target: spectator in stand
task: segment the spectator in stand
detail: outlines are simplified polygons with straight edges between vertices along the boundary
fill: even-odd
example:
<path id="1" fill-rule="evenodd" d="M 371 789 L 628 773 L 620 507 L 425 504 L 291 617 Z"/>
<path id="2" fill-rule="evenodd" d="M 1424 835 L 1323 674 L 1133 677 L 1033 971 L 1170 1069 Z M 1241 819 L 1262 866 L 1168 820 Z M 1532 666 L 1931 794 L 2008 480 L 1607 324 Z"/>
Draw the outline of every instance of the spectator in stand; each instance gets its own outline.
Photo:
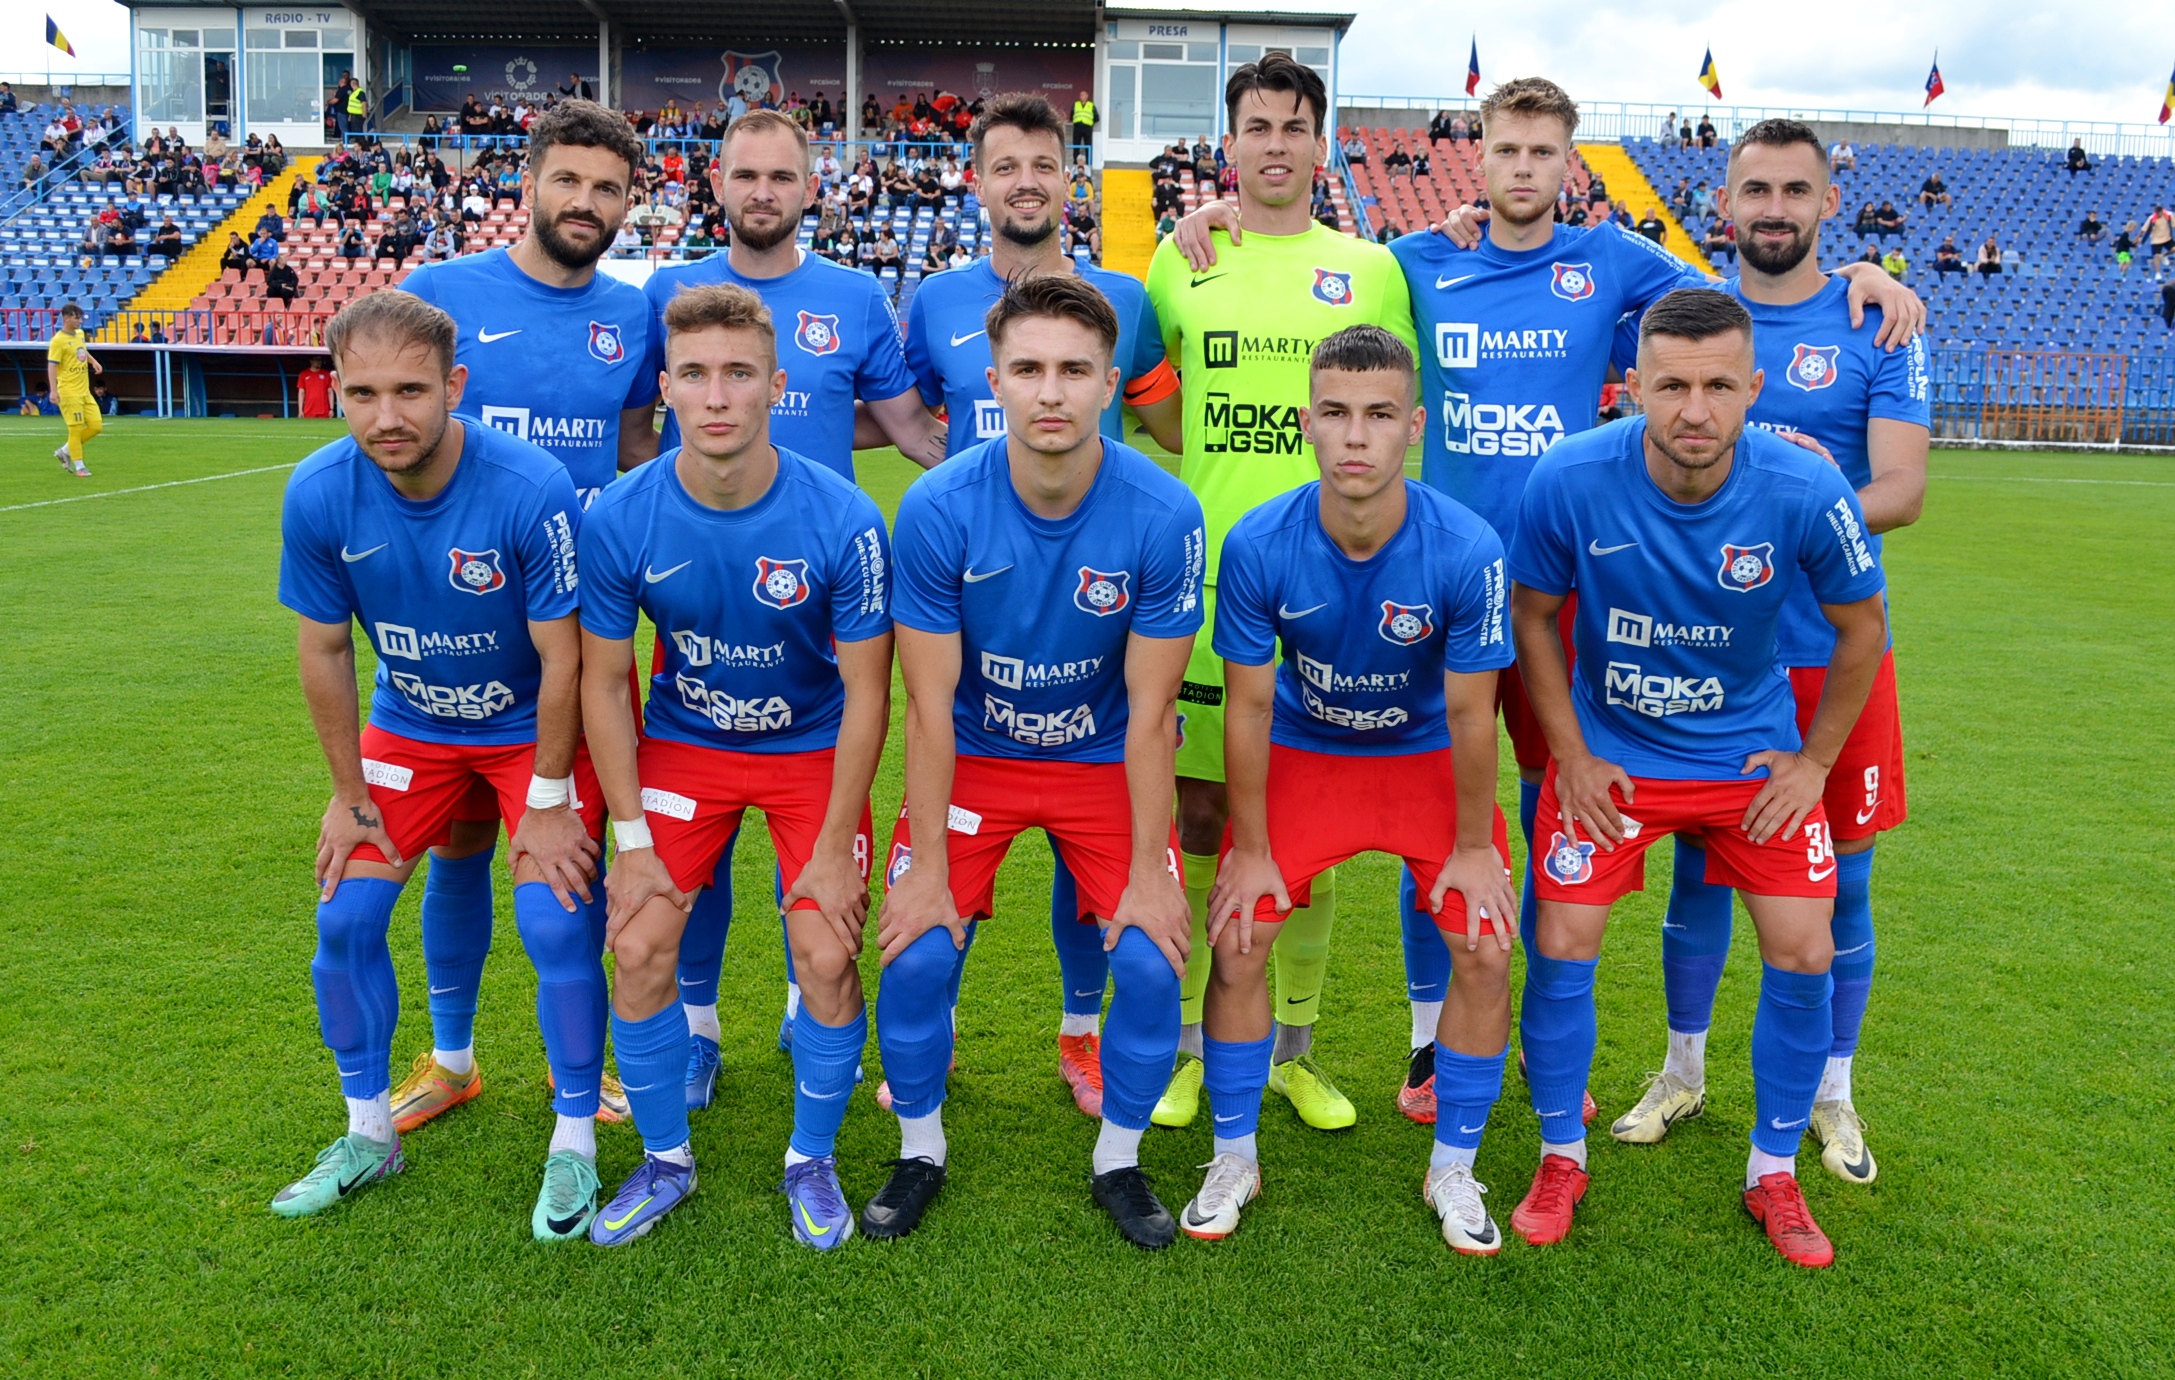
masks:
<path id="1" fill-rule="evenodd" d="M 1894 206 L 1891 201 L 1883 201 L 1875 213 L 1874 222 L 1875 234 L 1881 237 L 1892 235 L 1903 235 L 1907 219 Z"/>
<path id="2" fill-rule="evenodd" d="M 18 99 L 9 83 L 0 80 L 0 114 L 9 114 L 16 113 L 19 108 Z"/>
<path id="3" fill-rule="evenodd" d="M 1858 261 L 1876 266 L 1881 263 L 1881 255 L 1879 250 L 1872 242 L 1868 241 L 1864 245 Z"/>
<path id="4" fill-rule="evenodd" d="M 1848 140 L 1843 140 L 1832 145 L 1829 152 L 1831 175 L 1855 170 L 1855 150 Z"/>
<path id="5" fill-rule="evenodd" d="M 1994 235 L 1990 234 L 1978 250 L 1975 263 L 1976 271 L 1983 276 L 1998 276 L 2003 271 L 2002 252 Z"/>
<path id="6" fill-rule="evenodd" d="M 47 174 L 47 168 L 37 153 L 33 153 L 19 182 L 20 186 L 35 193 L 41 191 Z"/>
<path id="7" fill-rule="evenodd" d="M 1148 168 L 1152 178 L 1159 182 L 1165 179 L 1175 180 L 1185 161 L 1183 145 L 1173 145 L 1166 148 L 1149 162 Z"/>
<path id="8" fill-rule="evenodd" d="M 1678 113 L 1673 110 L 1662 120 L 1657 136 L 1658 141 L 1665 144 L 1675 137 L 1678 123 Z"/>
<path id="9" fill-rule="evenodd" d="M 1094 260 L 1099 261 L 1101 248 L 1100 233 L 1094 201 L 1074 205 L 1067 214 L 1068 236 L 1068 253 L 1076 254 L 1078 250 L 1085 248 Z"/>
<path id="10" fill-rule="evenodd" d="M 2118 271 L 2126 272 L 2132 261 L 2137 242 L 2135 222 L 2126 222 L 2122 230 L 2115 235 L 2112 246 Z"/>
<path id="11" fill-rule="evenodd" d="M 1733 264 L 1737 255 L 1736 230 L 1733 221 L 1715 220 L 1710 223 L 1702 244 L 1702 250 L 1710 262 L 1726 259 Z"/>
<path id="12" fill-rule="evenodd" d="M 367 248 L 362 222 L 358 219 L 354 221 L 343 221 L 338 246 L 339 255 L 350 262 L 363 258 Z"/>
<path id="13" fill-rule="evenodd" d="M 1852 233 L 1859 237 L 1870 236 L 1876 232 L 1877 207 L 1871 201 L 1862 204 L 1853 222 Z"/>
<path id="14" fill-rule="evenodd" d="M 278 256 L 280 251 L 279 242 L 271 237 L 267 231 L 260 227 L 249 247 L 249 254 L 260 270 Z"/>
<path id="15" fill-rule="evenodd" d="M 1881 259 L 1881 267 L 1894 279 L 1899 282 L 1905 281 L 1908 273 L 1908 260 L 1901 245 L 1889 247 Z"/>
<path id="16" fill-rule="evenodd" d="M 93 263 L 101 262 L 114 228 L 94 217 L 86 226 L 78 247 L 79 255 L 89 258 Z"/>
<path id="17" fill-rule="evenodd" d="M 1922 183 L 1917 196 L 1923 207 L 1929 210 L 1937 204 L 1945 207 L 1953 205 L 1953 197 L 1947 188 L 1939 170 L 1935 169 Z"/>
<path id="18" fill-rule="evenodd" d="M 108 236 L 105 248 L 106 252 L 115 256 L 126 256 L 135 254 L 139 247 L 133 231 L 125 222 L 113 226 Z"/>
<path id="19" fill-rule="evenodd" d="M 299 292 L 299 277 L 296 270 L 281 256 L 276 255 L 264 265 L 262 290 L 266 299 L 276 299 L 290 306 Z"/>
<path id="20" fill-rule="evenodd" d="M 1367 144 L 1359 132 L 1355 129 L 1345 138 L 1340 147 L 1344 157 L 1348 164 L 1356 166 L 1367 166 L 1369 159 Z"/>
<path id="21" fill-rule="evenodd" d="M 1672 192 L 1669 199 L 1672 212 L 1680 221 L 1688 220 L 1691 216 L 1693 207 L 1693 194 L 1689 177 L 1680 178 L 1678 187 Z"/>
<path id="22" fill-rule="evenodd" d="M 404 266 L 405 259 L 415 248 L 411 222 L 404 210 L 395 220 L 388 224 L 380 235 L 373 253 L 373 266 L 377 261 L 389 258 L 393 260 L 396 273 Z"/>
<path id="23" fill-rule="evenodd" d="M 450 222 L 435 226 L 424 239 L 423 254 L 426 262 L 440 262 L 457 256 L 461 249 L 458 233 Z"/>
<path id="24" fill-rule="evenodd" d="M 1393 145 L 1384 158 L 1382 165 L 1383 172 L 1392 178 L 1409 177 L 1412 163 L 1411 155 L 1400 145 Z"/>
<path id="25" fill-rule="evenodd" d="M 1666 238 L 1667 228 L 1656 208 L 1648 207 L 1644 215 L 1635 226 L 1635 232 L 1658 245 L 1663 244 Z"/>
<path id="26" fill-rule="evenodd" d="M 1690 121 L 1686 119 L 1680 122 L 1678 133 L 1680 149 L 1691 149 L 1693 142 L 1693 128 Z"/>
<path id="27" fill-rule="evenodd" d="M 1413 179 L 1419 180 L 1431 178 L 1431 157 L 1427 149 L 1423 147 L 1413 158 L 1410 171 Z"/>
<path id="28" fill-rule="evenodd" d="M 2175 330 L 2175 281 L 2170 281 L 2162 285 L 2160 293 L 2162 305 L 2161 310 L 2164 326 L 2170 330 Z"/>
<path id="29" fill-rule="evenodd" d="M 612 246 L 613 254 L 620 257 L 631 257 L 637 255 L 645 246 L 644 232 L 630 219 L 623 221 L 614 239 Z"/>
<path id="30" fill-rule="evenodd" d="M 491 209 L 490 203 L 484 196 L 478 183 L 471 181 L 467 185 L 460 202 L 461 219 L 468 224 L 481 224 Z"/>
<path id="31" fill-rule="evenodd" d="M 947 255 L 941 246 L 932 240 L 927 246 L 920 262 L 920 269 L 923 276 L 943 270 L 948 267 Z"/>
<path id="32" fill-rule="evenodd" d="M 221 271 L 233 270 L 246 278 L 250 269 L 256 266 L 256 262 L 251 256 L 248 245 L 237 232 L 230 232 L 227 245 L 219 261 Z"/>
<path id="33" fill-rule="evenodd" d="M 2105 226 L 2100 217 L 2099 212 L 2096 208 L 2088 211 L 2079 226 L 2077 234 L 2086 244 L 2098 244 L 2105 236 Z"/>
<path id="34" fill-rule="evenodd" d="M 1165 208 L 1159 210 L 1159 217 L 1156 224 L 1156 239 L 1158 244 L 1174 232 L 1177 224 L 1177 218 L 1174 209 Z"/>
<path id="35" fill-rule="evenodd" d="M 1716 199 L 1713 191 L 1704 179 L 1694 187 L 1692 206 L 1694 216 L 1702 220 L 1712 218 L 1716 212 Z"/>
<path id="36" fill-rule="evenodd" d="M 1461 112 L 1452 116 L 1450 127 L 1450 139 L 1454 143 L 1470 140 L 1476 143 L 1479 141 L 1479 131 L 1480 127 L 1477 115 L 1470 117 Z"/>
<path id="37" fill-rule="evenodd" d="M 2148 266 L 2156 279 L 2161 275 L 2164 259 L 2175 250 L 2175 214 L 2166 205 L 2157 205 L 2145 224 L 2144 239 L 2148 252 Z"/>
<path id="38" fill-rule="evenodd" d="M 890 226 L 887 224 L 880 227 L 873 249 L 874 262 L 879 269 L 894 268 L 901 264 L 902 254 L 901 247 L 897 241 Z"/>
<path id="39" fill-rule="evenodd" d="M 933 160 L 923 161 L 920 171 L 914 180 L 915 202 L 918 208 L 933 209 L 941 205 L 944 200 L 944 191 L 941 179 Z"/>
<path id="40" fill-rule="evenodd" d="M 2080 172 L 2090 172 L 2093 166 L 2086 151 L 2082 148 L 2081 137 L 2074 138 L 2066 157 L 2066 167 L 2072 176 Z"/>
<path id="41" fill-rule="evenodd" d="M 1937 274 L 1955 273 L 1967 275 L 1968 269 L 1955 242 L 1954 234 L 1945 237 L 1941 245 L 1936 248 L 1934 255 L 1934 269 Z"/>

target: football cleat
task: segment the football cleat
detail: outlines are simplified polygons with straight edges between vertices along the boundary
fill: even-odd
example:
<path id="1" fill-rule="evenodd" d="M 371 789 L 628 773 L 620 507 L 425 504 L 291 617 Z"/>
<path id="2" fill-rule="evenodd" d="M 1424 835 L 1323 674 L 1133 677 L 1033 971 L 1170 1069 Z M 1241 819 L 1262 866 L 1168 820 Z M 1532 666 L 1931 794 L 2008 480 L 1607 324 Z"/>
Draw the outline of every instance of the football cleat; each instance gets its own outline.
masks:
<path id="1" fill-rule="evenodd" d="M 1077 1036 L 1059 1036 L 1059 1074 L 1072 1089 L 1073 1099 L 1081 1112 L 1091 1118 L 1101 1119 L 1103 1099 L 1103 1078 L 1099 1055 L 1099 1038 L 1095 1033 Z"/>
<path id="2" fill-rule="evenodd" d="M 1199 1193 L 1181 1212 L 1178 1225 L 1187 1234 L 1201 1240 L 1222 1240 L 1237 1228 L 1242 1208 L 1260 1194 L 1261 1176 L 1258 1163 L 1231 1152 L 1217 1154 L 1204 1168 L 1208 1171 Z"/>
<path id="3" fill-rule="evenodd" d="M 777 1038 L 778 1048 L 781 1053 L 790 1054 L 792 1049 L 792 1030 L 794 1018 L 790 1013 L 782 1017 Z"/>
<path id="4" fill-rule="evenodd" d="M 1582 1124 L 1590 1126 L 1598 1119 L 1598 1106 L 1593 1097 L 1589 1088 L 1582 1093 L 1582 1106 L 1581 1110 Z M 1521 1049 L 1518 1059 L 1518 1067 L 1521 1080 L 1529 1081 L 1525 1054 Z"/>
<path id="5" fill-rule="evenodd" d="M 1397 1104 L 1401 1113 L 1418 1124 L 1431 1125 L 1436 1121 L 1435 1071 L 1434 1046 L 1431 1044 L 1412 1051 L 1407 1077 L 1397 1093 Z"/>
<path id="6" fill-rule="evenodd" d="M 1872 1184 L 1877 1176 L 1877 1166 L 1864 1139 L 1864 1124 L 1849 1101 L 1835 1100 L 1815 1103 L 1808 1126 L 1814 1137 L 1823 1144 L 1822 1163 L 1835 1176 L 1847 1182 L 1860 1185 Z"/>
<path id="7" fill-rule="evenodd" d="M 801 1243 L 817 1250 L 835 1249 L 853 1235 L 855 1224 L 854 1214 L 846 1202 L 837 1175 L 834 1157 L 824 1156 L 806 1160 L 787 1168 L 781 1190 L 787 1197 L 792 1230 Z"/>
<path id="8" fill-rule="evenodd" d="M 691 1112 L 707 1108 L 713 1099 L 720 1066 L 719 1046 L 716 1041 L 699 1034 L 690 1036 L 689 1058 L 685 1081 L 686 1108 Z"/>
<path id="9" fill-rule="evenodd" d="M 1123 1167 L 1092 1177 L 1090 1186 L 1093 1197 L 1109 1214 L 1126 1240 L 1144 1249 L 1164 1249 L 1174 1242 L 1178 1231 L 1176 1221 L 1154 1193 L 1149 1177 L 1136 1165 Z"/>
<path id="10" fill-rule="evenodd" d="M 389 1144 L 351 1133 L 336 1140 L 318 1154 L 313 1168 L 301 1179 L 283 1188 L 270 1203 L 272 1213 L 292 1219 L 314 1214 L 331 1207 L 362 1187 L 402 1171 L 405 1165 L 398 1133 Z"/>
<path id="11" fill-rule="evenodd" d="M 1309 1054 L 1271 1066 L 1268 1090 L 1287 1098 L 1304 1123 L 1316 1130 L 1347 1129 L 1356 1123 L 1356 1108 L 1334 1085 Z"/>
<path id="12" fill-rule="evenodd" d="M 1834 1262 L 1833 1246 L 1814 1220 L 1795 1176 L 1779 1172 L 1761 1176 L 1755 1186 L 1744 1191 L 1742 1200 L 1748 1212 L 1762 1227 L 1780 1254 L 1791 1263 L 1808 1268 L 1825 1268 Z"/>
<path id="13" fill-rule="evenodd" d="M 433 1050 L 425 1049 L 416 1056 L 409 1073 L 393 1091 L 390 1100 L 394 1126 L 399 1134 L 411 1132 L 437 1116 L 477 1097 L 483 1089 L 479 1064 L 473 1064 L 467 1075 L 455 1074 L 436 1063 Z"/>
<path id="14" fill-rule="evenodd" d="M 860 1220 L 863 1234 L 875 1239 L 892 1239 L 905 1236 L 915 1229 L 930 1204 L 947 1181 L 946 1167 L 916 1156 L 889 1161 L 894 1170 L 883 1187 L 864 1207 Z"/>
<path id="15" fill-rule="evenodd" d="M 595 1117 L 600 1123 L 617 1124 L 631 1122 L 631 1112 L 622 1083 L 616 1074 L 606 1070 L 601 1076 Z M 546 1073 L 547 1089 L 556 1095 L 555 1075 L 547 1064 Z"/>
<path id="16" fill-rule="evenodd" d="M 1191 1124 L 1198 1111 L 1205 1067 L 1199 1055 L 1180 1052 L 1171 1079 L 1151 1115 L 1152 1125 L 1168 1128 L 1182 1128 Z"/>
<path id="17" fill-rule="evenodd" d="M 1460 1254 L 1493 1255 L 1500 1250 L 1502 1239 L 1498 1228 L 1486 1210 L 1482 1197 L 1488 1190 L 1473 1177 L 1470 1167 L 1458 1163 L 1441 1168 L 1430 1168 L 1423 1180 L 1423 1194 L 1439 1218 L 1445 1241 Z"/>
<path id="18" fill-rule="evenodd" d="M 1572 1225 L 1576 1208 L 1585 1195 L 1591 1176 L 1567 1156 L 1544 1154 L 1528 1193 L 1513 1212 L 1512 1225 L 1533 1246 L 1552 1244 L 1564 1239 Z"/>
<path id="19" fill-rule="evenodd" d="M 1690 1087 L 1667 1070 L 1651 1075 L 1647 1089 L 1637 1104 L 1612 1123 L 1609 1134 L 1619 1141 L 1631 1144 L 1653 1144 L 1661 1142 L 1676 1122 L 1701 1116 L 1705 1106 L 1704 1087 Z"/>
<path id="20" fill-rule="evenodd" d="M 592 1159 L 568 1149 L 556 1152 L 547 1157 L 542 1186 L 532 1214 L 532 1232 L 537 1241 L 571 1241 L 584 1236 L 597 1209 L 597 1200 L 601 1185 Z"/>
<path id="21" fill-rule="evenodd" d="M 693 1162 L 683 1165 L 646 1153 L 644 1163 L 622 1183 L 610 1202 L 590 1219 L 589 1238 L 599 1246 L 622 1246 L 648 1233 L 662 1217 L 690 1197 L 698 1184 Z"/>

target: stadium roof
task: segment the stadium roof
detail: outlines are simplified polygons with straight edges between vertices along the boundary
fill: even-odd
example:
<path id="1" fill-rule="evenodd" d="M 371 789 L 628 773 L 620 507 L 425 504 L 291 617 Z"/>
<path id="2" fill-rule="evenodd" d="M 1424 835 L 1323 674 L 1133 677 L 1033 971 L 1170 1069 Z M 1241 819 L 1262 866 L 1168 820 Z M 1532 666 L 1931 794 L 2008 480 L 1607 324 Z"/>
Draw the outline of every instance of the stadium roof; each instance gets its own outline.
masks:
<path id="1" fill-rule="evenodd" d="M 1233 0 L 1225 5 L 1156 4 L 1143 1 L 1139 3 L 1106 4 L 1104 13 L 1113 18 L 1169 18 L 1183 20 L 1254 22 L 1296 26 L 1324 26 L 1348 29 L 1357 17 L 1354 13 L 1289 8 L 1276 0 Z"/>

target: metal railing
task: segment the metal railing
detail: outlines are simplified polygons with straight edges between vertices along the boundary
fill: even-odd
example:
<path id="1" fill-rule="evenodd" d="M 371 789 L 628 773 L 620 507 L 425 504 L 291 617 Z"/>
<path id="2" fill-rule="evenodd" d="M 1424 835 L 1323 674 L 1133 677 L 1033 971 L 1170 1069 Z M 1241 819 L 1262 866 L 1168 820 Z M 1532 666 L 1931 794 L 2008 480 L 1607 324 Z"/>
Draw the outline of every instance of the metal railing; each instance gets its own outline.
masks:
<path id="1" fill-rule="evenodd" d="M 1998 346 L 1937 348 L 1929 352 L 1934 437 L 1938 440 L 2113 446 L 2175 445 L 2175 356 L 2071 351 L 2027 351 Z"/>

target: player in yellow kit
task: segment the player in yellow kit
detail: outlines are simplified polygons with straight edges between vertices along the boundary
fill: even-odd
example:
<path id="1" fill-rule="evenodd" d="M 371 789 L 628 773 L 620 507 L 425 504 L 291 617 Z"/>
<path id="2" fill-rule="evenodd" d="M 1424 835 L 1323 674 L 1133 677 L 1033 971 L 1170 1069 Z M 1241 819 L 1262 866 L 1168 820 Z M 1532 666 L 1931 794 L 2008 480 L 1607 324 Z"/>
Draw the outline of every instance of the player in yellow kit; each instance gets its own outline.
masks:
<path id="1" fill-rule="evenodd" d="M 70 301 L 61 310 L 61 330 L 54 335 L 48 348 L 48 383 L 67 427 L 67 442 L 53 453 L 69 473 L 78 477 L 91 477 L 83 459 L 84 444 L 102 432 L 102 414 L 90 388 L 91 373 L 102 373 L 102 367 L 88 351 L 81 307 Z"/>
<path id="2" fill-rule="evenodd" d="M 1158 1125 L 1187 1126 L 1197 1111 L 1203 1070 L 1200 1021 L 1211 953 L 1205 937 L 1206 904 L 1228 812 L 1224 787 L 1222 666 L 1211 647 L 1216 576 L 1224 537 L 1247 511 L 1319 476 L 1298 419 L 1309 398 L 1309 360 L 1318 341 L 1353 324 L 1383 326 L 1417 351 L 1409 297 L 1401 271 L 1386 248 L 1328 230 L 1308 216 L 1314 169 L 1327 163 L 1327 95 L 1321 76 L 1282 53 L 1235 69 L 1225 87 L 1229 129 L 1223 145 L 1239 176 L 1239 240 L 1217 239 L 1217 263 L 1196 273 L 1171 240 L 1158 245 L 1147 286 L 1182 387 L 1184 446 L 1180 475 L 1202 504 L 1206 523 L 1208 626 L 1197 640 L 1180 695 L 1180 744 L 1177 756 L 1179 827 L 1195 933 L 1185 984 L 1181 1051 L 1169 1090 L 1153 1115 Z M 1294 910 L 1274 948 L 1276 1032 L 1269 1089 L 1287 1097 L 1307 1125 L 1326 1130 L 1351 1126 L 1357 1112 L 1309 1056 L 1335 908 L 1334 871 L 1315 879 L 1311 906 Z"/>

